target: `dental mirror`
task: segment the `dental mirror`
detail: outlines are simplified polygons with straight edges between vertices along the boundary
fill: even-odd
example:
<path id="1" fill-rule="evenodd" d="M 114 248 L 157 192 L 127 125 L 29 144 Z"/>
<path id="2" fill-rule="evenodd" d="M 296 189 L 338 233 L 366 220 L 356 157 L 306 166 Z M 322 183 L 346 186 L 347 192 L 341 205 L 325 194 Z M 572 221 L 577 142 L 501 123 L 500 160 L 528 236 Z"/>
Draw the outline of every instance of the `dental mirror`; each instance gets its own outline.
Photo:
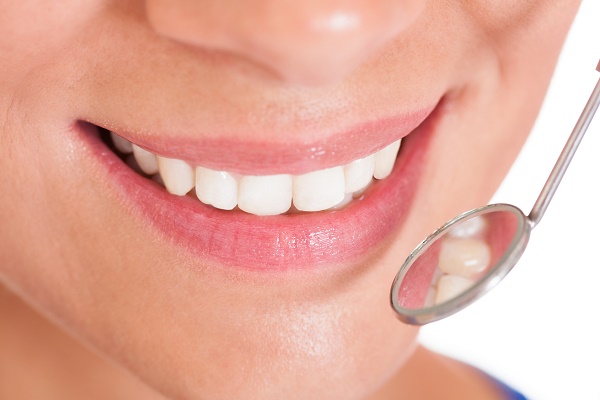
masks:
<path id="1" fill-rule="evenodd" d="M 537 225 L 545 212 L 565 172 L 600 103 L 600 83 L 599 79 L 538 198 L 528 216 L 515 206 L 507 204 L 492 204 L 466 212 L 449 221 L 425 239 L 409 256 L 399 270 L 393 282 L 390 295 L 391 304 L 399 319 L 407 324 L 422 325 L 450 316 L 471 304 L 497 285 L 511 270 L 524 252 L 532 229 Z M 600 61 L 596 69 L 600 72 Z"/>

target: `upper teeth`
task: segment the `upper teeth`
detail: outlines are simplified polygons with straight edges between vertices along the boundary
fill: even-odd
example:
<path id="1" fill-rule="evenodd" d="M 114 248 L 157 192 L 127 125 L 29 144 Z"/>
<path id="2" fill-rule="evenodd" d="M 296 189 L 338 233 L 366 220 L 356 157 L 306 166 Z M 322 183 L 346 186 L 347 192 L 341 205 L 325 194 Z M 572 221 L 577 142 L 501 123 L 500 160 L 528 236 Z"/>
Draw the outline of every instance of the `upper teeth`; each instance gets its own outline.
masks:
<path id="1" fill-rule="evenodd" d="M 116 148 L 124 154 L 132 153 L 140 169 L 148 175 L 160 174 L 165 187 L 172 194 L 185 195 L 195 187 L 196 195 L 201 202 L 225 210 L 231 210 L 237 207 L 246 212 L 257 215 L 275 215 L 287 212 L 292 206 L 301 211 L 320 211 L 348 203 L 353 195 L 359 195 L 374 179 L 383 179 L 389 176 L 393 168 L 400 145 L 400 140 L 369 156 L 353 161 L 346 165 L 314 171 L 301 175 L 282 174 L 258 176 L 233 174 L 225 171 L 218 171 L 199 166 L 194 169 L 184 161 L 155 155 L 111 132 L 111 136 Z"/>

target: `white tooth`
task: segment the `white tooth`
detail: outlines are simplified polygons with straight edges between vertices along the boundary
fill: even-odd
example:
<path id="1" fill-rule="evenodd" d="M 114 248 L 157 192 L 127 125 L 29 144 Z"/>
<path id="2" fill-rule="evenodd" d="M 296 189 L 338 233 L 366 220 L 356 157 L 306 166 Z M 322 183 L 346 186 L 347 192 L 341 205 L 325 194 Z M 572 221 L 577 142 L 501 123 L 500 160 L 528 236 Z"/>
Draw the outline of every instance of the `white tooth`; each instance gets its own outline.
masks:
<path id="1" fill-rule="evenodd" d="M 257 215 L 275 215 L 283 213 L 290 209 L 292 200 L 292 178 L 290 175 L 282 174 L 280 175 L 258 176 L 243 176 L 239 182 L 238 205 L 241 210 Z"/>
<path id="2" fill-rule="evenodd" d="M 293 201 L 296 208 L 302 211 L 318 211 L 327 209 L 334 206 L 342 201 L 345 196 L 344 172 L 342 166 L 312 172 L 298 176 L 293 177 Z"/>
<path id="3" fill-rule="evenodd" d="M 218 209 L 231 210 L 237 206 L 238 188 L 237 180 L 230 174 L 224 171 L 218 171 L 202 167 L 197 167 L 195 171 L 196 173 L 195 183 L 196 189 L 196 194 L 199 200 L 205 204 L 211 205 Z"/>
<path id="4" fill-rule="evenodd" d="M 479 236 L 484 232 L 487 226 L 487 222 L 485 218 L 481 216 L 477 216 L 472 218 L 465 221 L 460 222 L 458 225 L 453 227 L 448 233 L 450 236 L 460 238 L 468 238 L 472 237 Z"/>
<path id="5" fill-rule="evenodd" d="M 400 146 L 401 140 L 397 140 L 399 141 L 394 142 L 383 149 L 375 153 L 375 164 L 374 177 L 377 179 L 383 179 L 389 176 L 393 168 Z"/>
<path id="6" fill-rule="evenodd" d="M 344 198 L 341 202 L 334 206 L 329 209 L 333 210 L 338 210 L 343 208 L 353 200 L 353 196 L 352 193 L 346 193 L 345 197 Z"/>
<path id="7" fill-rule="evenodd" d="M 115 146 L 120 152 L 124 154 L 128 154 L 133 152 L 133 147 L 132 143 L 110 131 L 110 135 Z"/>
<path id="8" fill-rule="evenodd" d="M 351 193 L 359 191 L 365 188 L 371 182 L 375 168 L 375 155 L 371 155 L 364 158 L 356 160 L 352 162 L 344 167 L 345 183 L 345 193 Z"/>
<path id="9" fill-rule="evenodd" d="M 156 174 L 158 171 L 158 164 L 155 155 L 140 147 L 134 144 L 132 146 L 134 156 L 141 170 L 147 174 L 150 175 Z"/>
<path id="10" fill-rule="evenodd" d="M 368 185 L 364 188 L 360 190 L 353 193 L 353 198 L 356 199 L 361 199 L 364 195 L 365 193 L 372 184 L 373 182 L 373 180 L 371 180 Z"/>
<path id="11" fill-rule="evenodd" d="M 181 160 L 167 158 L 159 156 L 157 157 L 159 170 L 167 191 L 173 194 L 182 196 L 188 193 L 193 188 L 195 183 L 194 170 L 185 162 Z"/>
<path id="12" fill-rule="evenodd" d="M 449 300 L 459 295 L 465 291 L 473 285 L 473 281 L 463 277 L 454 275 L 444 275 L 439 279 L 437 287 L 437 293 L 435 303 L 440 304 Z"/>
<path id="13" fill-rule="evenodd" d="M 447 237 L 442 242 L 438 263 L 439 268 L 445 273 L 457 275 L 469 278 L 475 277 L 479 274 L 487 269 L 490 263 L 491 256 L 489 247 L 484 241 L 475 239 L 459 239 Z"/>

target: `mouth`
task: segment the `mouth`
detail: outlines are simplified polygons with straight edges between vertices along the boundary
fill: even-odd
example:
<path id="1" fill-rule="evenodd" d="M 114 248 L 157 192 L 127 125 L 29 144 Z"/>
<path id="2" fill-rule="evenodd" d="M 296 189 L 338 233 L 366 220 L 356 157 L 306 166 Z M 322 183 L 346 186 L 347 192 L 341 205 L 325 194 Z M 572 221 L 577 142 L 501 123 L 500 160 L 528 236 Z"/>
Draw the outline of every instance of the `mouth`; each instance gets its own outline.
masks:
<path id="1" fill-rule="evenodd" d="M 134 144 L 110 131 L 110 139 L 117 154 L 134 170 L 163 185 L 169 193 L 179 196 L 193 194 L 204 204 L 223 210 L 239 210 L 258 216 L 266 216 L 304 212 L 316 212 L 331 209 L 341 209 L 353 200 L 361 197 L 374 180 L 386 179 L 391 173 L 401 145 L 401 138 L 369 156 L 354 160 L 347 164 L 314 171 L 299 175 L 283 173 L 267 175 L 244 175 L 228 171 L 220 171 L 201 166 L 192 167 L 189 163 L 183 160 L 159 156 Z"/>
<path id="2" fill-rule="evenodd" d="M 395 129 L 385 122 L 388 134 L 365 150 L 342 151 L 343 136 L 327 148 L 319 148 L 318 154 L 332 154 L 336 157 L 322 157 L 327 162 L 340 164 L 307 171 L 306 157 L 298 157 L 298 161 L 273 163 L 266 154 L 273 154 L 268 144 L 262 146 L 264 154 L 233 150 L 225 163 L 214 164 L 220 157 L 207 157 L 207 163 L 198 163 L 198 153 L 182 151 L 183 158 L 175 158 L 173 150 L 160 141 L 149 143 L 132 135 L 112 132 L 90 122 L 79 121 L 76 128 L 96 160 L 100 163 L 113 190 L 121 197 L 130 214 L 139 218 L 170 245 L 181 248 L 206 262 L 259 271 L 303 270 L 326 265 L 338 265 L 355 262 L 365 257 L 401 226 L 408 213 L 417 188 L 425 154 L 443 103 L 442 98 L 435 107 L 413 115 L 411 122 L 417 126 L 406 133 L 406 124 Z M 251 158 L 244 159 L 245 154 L 252 154 L 254 160 L 262 158 L 266 163 L 251 163 Z M 314 145 L 309 144 L 303 147 L 313 153 L 308 158 L 315 160 Z M 363 127 L 356 129 L 367 137 L 375 130 L 365 131 Z M 301 145 L 293 154 L 303 154 Z M 210 146 L 199 146 L 206 152 Z M 311 165 L 324 165 L 321 160 Z"/>

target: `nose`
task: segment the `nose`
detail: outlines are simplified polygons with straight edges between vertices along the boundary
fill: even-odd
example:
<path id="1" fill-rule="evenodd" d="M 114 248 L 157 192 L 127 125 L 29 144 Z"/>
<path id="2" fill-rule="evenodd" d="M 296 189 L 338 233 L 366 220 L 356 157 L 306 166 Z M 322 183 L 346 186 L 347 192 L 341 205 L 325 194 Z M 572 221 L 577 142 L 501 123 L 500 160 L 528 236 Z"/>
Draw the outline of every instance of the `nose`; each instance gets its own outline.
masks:
<path id="1" fill-rule="evenodd" d="M 146 10 L 148 19 L 152 27 L 160 34 L 175 40 L 206 49 L 224 52 L 247 60 L 268 70 L 283 80 L 301 84 L 326 84 L 340 79 L 362 64 L 384 45 L 412 25 L 423 11 L 425 0 L 251 0 L 146 0 Z"/>

